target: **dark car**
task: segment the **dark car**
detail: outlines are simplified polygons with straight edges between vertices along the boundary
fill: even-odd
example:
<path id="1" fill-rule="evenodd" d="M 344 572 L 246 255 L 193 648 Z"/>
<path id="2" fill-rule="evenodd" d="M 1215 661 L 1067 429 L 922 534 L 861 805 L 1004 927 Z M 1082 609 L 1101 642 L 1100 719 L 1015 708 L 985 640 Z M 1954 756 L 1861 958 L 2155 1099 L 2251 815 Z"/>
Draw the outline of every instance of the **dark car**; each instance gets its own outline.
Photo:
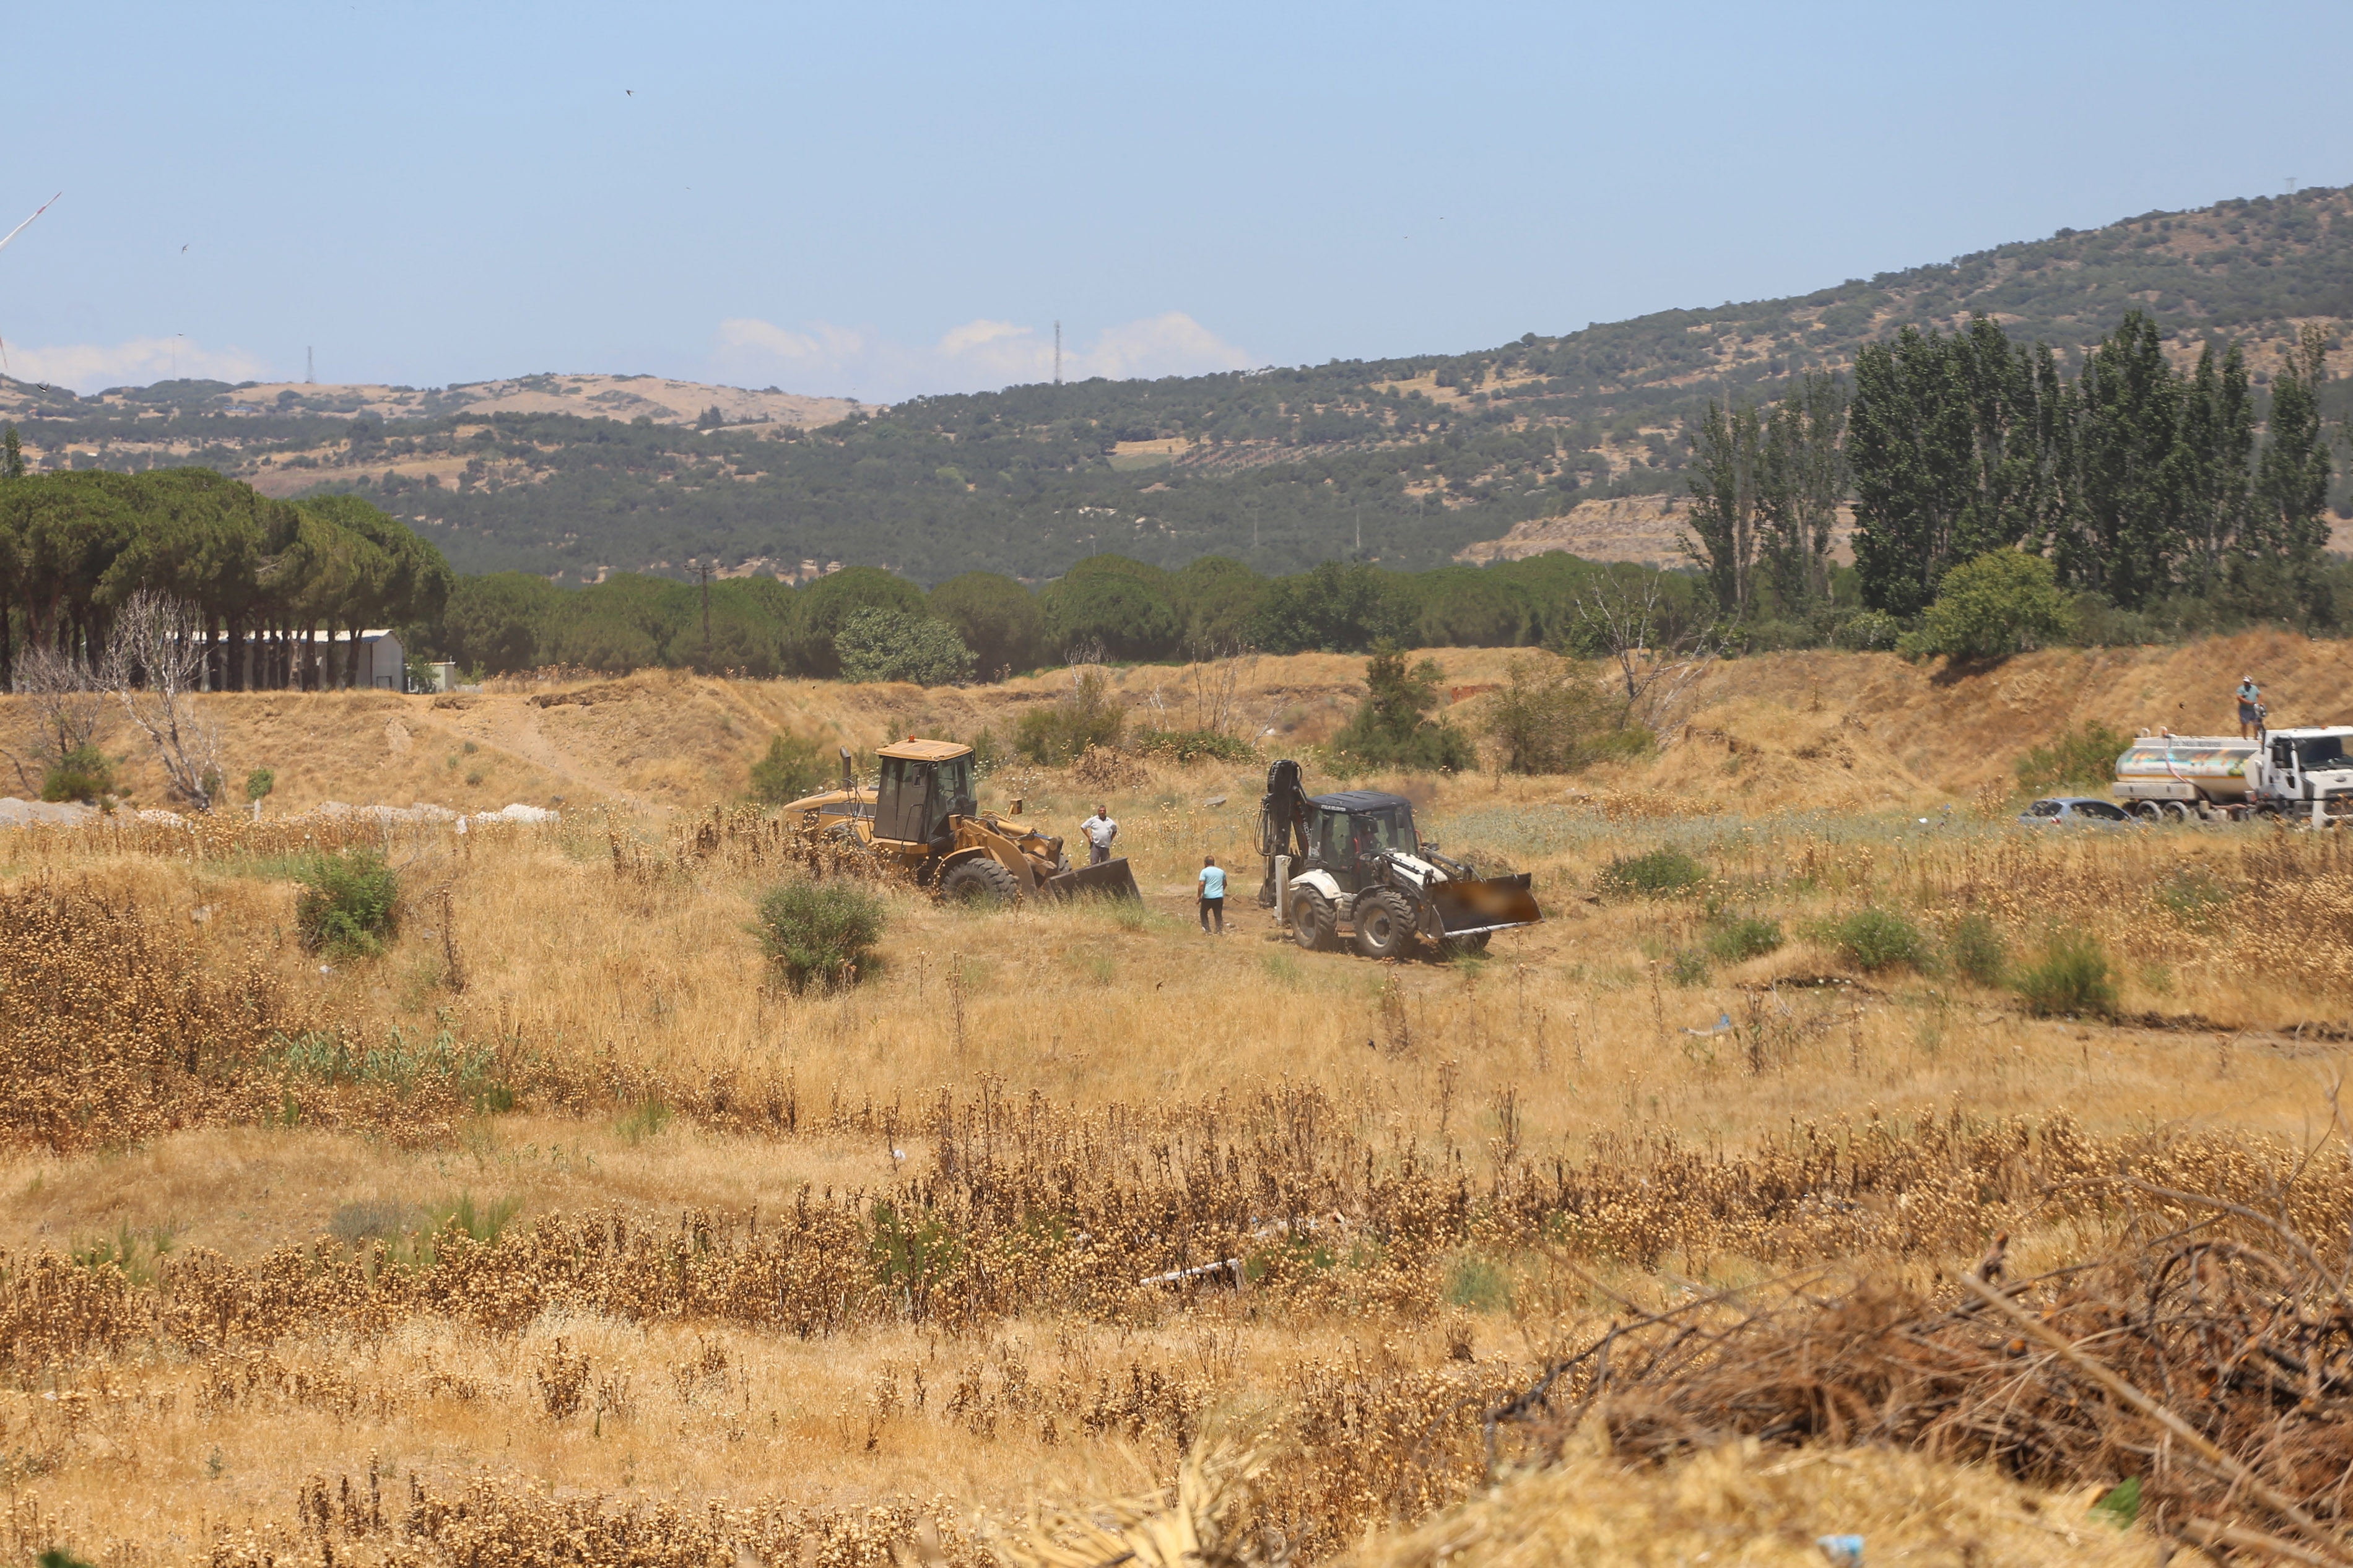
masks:
<path id="1" fill-rule="evenodd" d="M 2111 801 L 2094 797 L 2046 797 L 2033 802 L 2017 819 L 2025 826 L 2042 827 L 2063 826 L 2107 828 L 2123 828 L 2139 826 L 2139 820 Z"/>

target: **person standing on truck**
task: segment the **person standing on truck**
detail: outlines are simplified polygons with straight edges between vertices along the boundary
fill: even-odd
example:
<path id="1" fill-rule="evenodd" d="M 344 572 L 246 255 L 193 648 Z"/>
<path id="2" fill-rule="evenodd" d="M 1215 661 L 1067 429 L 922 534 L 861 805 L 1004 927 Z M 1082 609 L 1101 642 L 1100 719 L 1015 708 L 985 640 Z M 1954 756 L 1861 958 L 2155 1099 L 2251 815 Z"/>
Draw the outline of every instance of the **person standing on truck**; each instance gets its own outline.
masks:
<path id="1" fill-rule="evenodd" d="M 1099 804 L 1093 816 L 1082 824 L 1082 829 L 1090 843 L 1090 866 L 1103 865 L 1111 858 L 1111 849 L 1118 833 L 1118 824 L 1109 816 L 1107 807 Z"/>
<path id="2" fill-rule="evenodd" d="M 2252 675 L 2245 675 L 2235 691 L 2242 739 L 2254 740 L 2263 717 L 2261 692 Z"/>
<path id="3" fill-rule="evenodd" d="M 1217 866 L 1214 857 L 1205 857 L 1203 868 L 1198 877 L 1200 925 L 1205 933 L 1209 933 L 1214 915 L 1217 934 L 1223 934 L 1223 908 L 1226 888 L 1226 872 Z"/>

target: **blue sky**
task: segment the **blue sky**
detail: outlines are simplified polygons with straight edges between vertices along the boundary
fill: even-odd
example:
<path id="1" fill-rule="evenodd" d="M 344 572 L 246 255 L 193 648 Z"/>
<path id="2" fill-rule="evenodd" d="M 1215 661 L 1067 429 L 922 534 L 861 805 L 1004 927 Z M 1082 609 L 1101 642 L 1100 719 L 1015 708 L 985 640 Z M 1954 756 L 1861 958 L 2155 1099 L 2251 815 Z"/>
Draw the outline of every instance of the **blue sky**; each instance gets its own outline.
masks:
<path id="1" fill-rule="evenodd" d="M 2143 211 L 2353 179 L 2335 77 L 2353 41 L 2353 6 L 2111 5 L 867 6 L 353 4 L 121 6 L 84 2 L 12 14 L 0 232 L 61 188 L 65 197 L 0 257 L 0 329 L 12 373 L 88 389 L 183 374 L 298 379 L 314 345 L 320 379 L 435 385 L 540 371 L 648 373 L 879 400 L 1042 378 L 1060 319 L 1070 374 L 1150 374 L 1477 347 L 1665 308 L 1775 295 Z"/>

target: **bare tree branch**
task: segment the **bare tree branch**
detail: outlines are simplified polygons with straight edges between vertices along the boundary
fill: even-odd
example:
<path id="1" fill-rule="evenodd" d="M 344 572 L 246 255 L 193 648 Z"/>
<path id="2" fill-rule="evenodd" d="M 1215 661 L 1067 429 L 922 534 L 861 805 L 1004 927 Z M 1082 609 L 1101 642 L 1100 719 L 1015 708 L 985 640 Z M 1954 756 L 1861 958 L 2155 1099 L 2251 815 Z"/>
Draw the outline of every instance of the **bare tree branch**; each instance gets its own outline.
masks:
<path id="1" fill-rule="evenodd" d="M 162 594 L 142 590 L 121 606 L 109 646 L 103 684 L 116 694 L 130 718 L 153 743 L 174 795 L 198 811 L 209 811 L 223 784 L 219 728 L 198 714 L 193 694 L 201 682 L 205 656 L 202 621 L 194 607 Z"/>

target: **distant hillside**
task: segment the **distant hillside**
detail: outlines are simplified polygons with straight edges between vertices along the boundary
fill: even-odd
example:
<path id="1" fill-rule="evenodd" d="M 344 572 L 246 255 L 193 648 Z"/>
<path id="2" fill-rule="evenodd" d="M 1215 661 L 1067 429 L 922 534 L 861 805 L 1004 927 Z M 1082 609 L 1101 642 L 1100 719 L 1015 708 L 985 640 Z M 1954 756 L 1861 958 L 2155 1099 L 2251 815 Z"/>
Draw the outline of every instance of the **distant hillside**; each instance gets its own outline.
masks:
<path id="1" fill-rule="evenodd" d="M 231 387 L 191 381 L 90 397 L 0 382 L 0 416 L 16 418 L 38 461 L 99 467 L 205 462 L 280 494 L 353 489 L 420 524 L 465 572 L 512 568 L 591 582 L 609 571 L 681 571 L 688 558 L 715 556 L 731 570 L 795 574 L 804 562 L 885 564 L 927 583 L 979 566 L 1038 579 L 1104 549 L 1172 566 L 1209 552 L 1233 555 L 1270 573 L 1338 556 L 1433 565 L 1514 529 L 1627 497 L 1671 498 L 1682 490 L 1683 418 L 1713 395 L 1769 395 L 1781 377 L 1808 365 L 1845 366 L 1861 345 L 1905 323 L 1949 327 L 1982 311 L 2076 358 L 2129 309 L 2155 316 L 2184 359 L 2209 341 L 2246 341 L 2260 391 L 2297 322 L 2353 321 L 2353 190 L 2232 202 L 2011 244 L 1799 297 L 1665 312 L 1484 351 L 1150 381 L 1026 386 L 860 410 L 845 401 L 708 388 L 649 378 L 539 376 L 426 393 L 408 388 Z M 2353 380 L 2327 389 L 2327 413 L 2353 408 Z M 2353 512 L 2353 488 L 2341 473 L 2331 495 L 2340 515 Z M 2329 363 L 2342 378 L 2353 352 L 2333 340 Z M 1517 538 L 1562 537 L 1575 531 L 1521 529 Z M 727 423 L 696 429 L 714 403 Z"/>

